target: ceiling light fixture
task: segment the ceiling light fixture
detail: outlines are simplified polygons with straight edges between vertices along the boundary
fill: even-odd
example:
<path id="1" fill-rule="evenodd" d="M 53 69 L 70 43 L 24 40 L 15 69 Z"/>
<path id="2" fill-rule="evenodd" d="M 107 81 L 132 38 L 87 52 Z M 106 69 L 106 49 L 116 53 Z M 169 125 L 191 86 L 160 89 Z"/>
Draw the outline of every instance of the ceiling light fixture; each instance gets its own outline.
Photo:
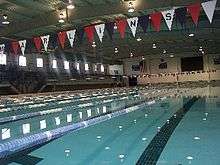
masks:
<path id="1" fill-rule="evenodd" d="M 164 49 L 163 52 L 163 54 L 166 54 L 167 51 Z"/>
<path id="2" fill-rule="evenodd" d="M 94 41 L 92 44 L 93 49 L 94 48 L 96 47 L 96 43 Z"/>
<path id="3" fill-rule="evenodd" d="M 11 23 L 8 21 L 8 17 L 5 13 L 3 16 L 3 19 L 2 24 L 5 25 L 7 25 Z"/>
<path id="4" fill-rule="evenodd" d="M 115 22 L 114 24 L 114 28 L 116 31 L 117 27 L 117 24 Z"/>
<path id="5" fill-rule="evenodd" d="M 114 52 L 117 53 L 118 53 L 118 49 L 119 48 L 115 47 Z"/>
<path id="6" fill-rule="evenodd" d="M 128 7 L 128 11 L 129 13 L 133 13 L 134 11 L 135 10 L 132 2 L 129 2 Z"/>
<path id="7" fill-rule="evenodd" d="M 75 8 L 75 7 L 72 2 L 72 0 L 69 0 L 67 7 L 67 9 L 71 9 L 70 10 Z"/>
<path id="8" fill-rule="evenodd" d="M 131 51 L 130 56 L 131 57 L 133 57 L 133 53 Z"/>
<path id="9" fill-rule="evenodd" d="M 190 33 L 189 36 L 190 37 L 194 37 L 195 34 L 194 33 Z"/>
<path id="10" fill-rule="evenodd" d="M 155 49 L 157 48 L 155 43 L 154 42 L 152 48 Z"/>
<path id="11" fill-rule="evenodd" d="M 138 42 L 142 40 L 139 36 L 136 40 L 138 41 Z"/>
<path id="12" fill-rule="evenodd" d="M 65 18 L 64 14 L 62 12 L 59 14 L 59 18 L 58 22 L 60 23 L 64 23 L 65 22 L 64 18 Z"/>
<path id="13" fill-rule="evenodd" d="M 146 57 L 142 56 L 142 60 L 145 60 L 145 58 Z"/>

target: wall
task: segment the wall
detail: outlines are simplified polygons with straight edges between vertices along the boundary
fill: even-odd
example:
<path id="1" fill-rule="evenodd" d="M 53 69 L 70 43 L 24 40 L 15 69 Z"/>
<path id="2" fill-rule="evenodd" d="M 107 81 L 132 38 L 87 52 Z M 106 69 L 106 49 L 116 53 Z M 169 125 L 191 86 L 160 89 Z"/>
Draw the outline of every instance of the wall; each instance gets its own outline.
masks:
<path id="1" fill-rule="evenodd" d="M 171 57 L 165 57 L 167 58 L 162 58 L 166 63 L 167 61 L 167 69 L 159 69 L 159 65 L 161 62 L 161 58 L 155 58 L 145 59 L 144 61 L 145 65 L 144 68 L 144 72 L 141 74 L 153 74 L 168 73 L 172 73 L 181 72 L 181 58 L 179 57 L 169 58 Z M 124 62 L 124 71 L 126 75 L 139 75 L 142 73 L 139 71 L 132 71 L 132 65 L 138 65 L 142 59 L 140 58 L 128 58 L 130 59 L 126 59 L 122 62 Z M 217 55 L 207 55 L 203 56 L 204 65 L 204 69 L 205 71 L 210 70 L 220 70 L 220 65 L 214 65 L 213 57 L 219 57 L 220 55 L 220 54 L 215 54 Z"/>
<path id="2" fill-rule="evenodd" d="M 144 67 L 144 71 L 142 72 L 139 71 L 137 72 L 132 71 L 132 66 L 133 64 L 137 65 L 143 59 L 139 58 L 132 58 L 124 60 L 124 68 L 125 74 L 129 76 L 134 75 L 144 75 L 148 74 L 154 76 L 148 77 L 144 77 L 138 78 L 138 83 L 140 84 L 155 83 L 173 83 L 179 81 L 177 82 L 198 81 L 203 81 L 220 80 L 220 65 L 214 65 L 213 57 L 219 57 L 218 53 L 217 55 L 205 55 L 203 56 L 204 66 L 204 71 L 208 71 L 211 70 L 211 72 L 198 72 L 200 73 L 195 72 L 179 74 L 180 75 L 174 74 L 168 74 L 171 73 L 180 73 L 181 71 L 181 59 L 180 57 L 168 58 L 163 58 L 166 63 L 167 61 L 167 68 L 165 69 L 159 69 L 159 64 L 161 63 L 161 59 L 159 58 L 144 59 L 145 66 Z M 212 71 L 212 70 L 216 70 L 217 71 Z M 158 75 L 158 74 L 162 74 L 163 75 Z"/>

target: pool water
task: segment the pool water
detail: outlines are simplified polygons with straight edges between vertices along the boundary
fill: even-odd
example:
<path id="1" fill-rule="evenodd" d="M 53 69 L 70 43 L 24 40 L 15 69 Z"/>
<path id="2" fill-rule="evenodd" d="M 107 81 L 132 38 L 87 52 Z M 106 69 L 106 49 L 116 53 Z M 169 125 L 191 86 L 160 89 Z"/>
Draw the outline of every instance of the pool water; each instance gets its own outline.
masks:
<path id="1" fill-rule="evenodd" d="M 169 122 L 168 119 L 172 119 L 176 114 L 179 118 L 177 111 L 181 110 L 186 103 L 193 99 L 191 98 L 178 97 L 176 98 L 168 98 L 155 100 L 152 104 L 146 104 L 135 110 L 87 127 L 78 130 L 72 131 L 38 148 L 30 150 L 30 152 L 21 152 L 16 157 L 16 154 L 8 160 L 4 159 L 0 160 L 1 164 L 6 164 L 15 165 L 19 164 L 56 165 L 117 165 L 119 164 L 132 165 L 136 164 L 147 148 L 152 142 L 156 135 L 161 135 L 163 127 Z M 220 151 L 220 143 L 217 142 L 220 138 L 220 121 L 218 118 L 220 111 L 220 97 L 199 97 L 188 111 L 184 115 L 175 129 L 168 138 L 169 139 L 165 146 L 161 150 L 158 161 L 156 158 L 154 162 L 144 162 L 141 164 L 156 164 L 179 165 L 191 164 L 200 165 L 207 164 L 218 165 L 220 161 L 219 155 Z M 143 104 L 144 98 L 136 93 L 125 96 L 111 98 L 107 98 L 102 100 L 92 101 L 93 105 L 89 106 L 74 108 L 79 103 L 68 104 L 69 108 L 65 111 L 51 113 L 41 116 L 42 115 L 1 124 L 0 128 L 10 128 L 11 132 L 11 138 L 2 140 L 1 143 L 9 142 L 13 139 L 25 137 L 25 136 L 51 130 L 61 127 L 95 118 L 99 116 L 111 114 L 119 110 L 119 111 L 134 103 Z M 21 126 L 26 123 L 31 123 L 31 131 L 28 135 L 23 135 Z M 39 121 L 46 120 L 47 125 L 45 129 L 39 129 Z M 67 115 L 72 113 L 72 119 L 68 122 Z M 60 122 L 58 125 L 54 119 L 59 116 Z M 91 109 L 91 116 L 88 116 L 88 109 Z M 111 100 L 109 102 L 103 103 L 103 100 Z M 82 112 L 83 116 L 80 117 L 79 112 Z M 152 154 L 153 150 L 145 154 Z M 29 114 L 29 111 L 24 112 Z"/>

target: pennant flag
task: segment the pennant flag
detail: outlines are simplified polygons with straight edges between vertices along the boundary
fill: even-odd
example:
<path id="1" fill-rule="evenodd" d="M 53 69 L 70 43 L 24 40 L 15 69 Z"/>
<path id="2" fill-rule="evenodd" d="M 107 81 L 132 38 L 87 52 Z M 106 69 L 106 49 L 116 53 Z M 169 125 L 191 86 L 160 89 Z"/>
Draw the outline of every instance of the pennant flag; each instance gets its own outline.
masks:
<path id="1" fill-rule="evenodd" d="M 5 44 L 0 44 L 0 54 L 3 54 L 5 49 Z"/>
<path id="2" fill-rule="evenodd" d="M 100 25 L 95 25 L 95 28 L 97 33 L 101 43 L 104 35 L 105 25 L 106 24 L 98 24 Z"/>
<path id="3" fill-rule="evenodd" d="M 4 54 L 5 52 L 9 53 L 10 51 L 11 46 L 11 42 L 9 41 L 7 41 L 3 44 L 5 45 L 4 50 Z"/>
<path id="4" fill-rule="evenodd" d="M 151 21 L 153 26 L 158 33 L 160 30 L 161 22 L 162 14 L 159 12 L 155 12 L 157 13 L 150 14 Z"/>
<path id="5" fill-rule="evenodd" d="M 182 27 L 185 26 L 186 22 L 186 20 L 187 8 L 185 7 L 181 8 L 177 8 L 175 11 L 176 18 L 180 23 Z"/>
<path id="6" fill-rule="evenodd" d="M 23 56 L 26 48 L 26 40 L 20 40 L 22 41 L 18 41 L 19 43 L 20 48 Z"/>
<path id="7" fill-rule="evenodd" d="M 17 54 L 18 52 L 19 43 L 16 41 L 15 41 L 11 43 L 14 54 Z"/>
<path id="8" fill-rule="evenodd" d="M 117 21 L 116 22 L 118 31 L 119 31 L 121 38 L 124 38 L 125 36 L 125 29 L 126 31 L 127 21 L 125 20 L 119 20 Z"/>
<path id="9" fill-rule="evenodd" d="M 66 36 L 66 32 L 64 30 L 63 32 L 59 32 L 58 34 L 58 38 L 61 46 L 63 49 L 65 45 Z"/>
<path id="10" fill-rule="evenodd" d="M 71 30 L 66 32 L 67 34 L 68 39 L 70 43 L 70 46 L 73 47 L 73 45 L 75 37 L 76 30 L 74 29 L 75 30 Z"/>
<path id="11" fill-rule="evenodd" d="M 106 29 L 111 40 L 112 40 L 112 38 L 114 31 L 114 22 L 109 22 L 105 24 Z"/>
<path id="12" fill-rule="evenodd" d="M 41 36 L 41 38 L 44 48 L 45 51 L 47 51 L 49 41 L 49 37 L 51 36 L 47 35 L 45 36 Z"/>
<path id="13" fill-rule="evenodd" d="M 56 49 L 58 46 L 60 42 L 59 43 L 59 39 L 57 35 L 58 34 L 51 34 L 50 37 L 50 42 L 48 43 L 48 47 L 50 47 L 54 49 Z"/>
<path id="14" fill-rule="evenodd" d="M 36 37 L 34 38 L 33 38 L 35 46 L 38 52 L 42 51 L 41 50 L 41 44 L 42 42 L 40 37 Z"/>
<path id="15" fill-rule="evenodd" d="M 217 1 L 218 0 L 211 0 L 213 1 L 208 1 L 201 4 L 204 10 L 204 11 L 206 14 L 208 18 L 210 23 L 212 23 L 212 21 L 216 5 Z"/>
<path id="16" fill-rule="evenodd" d="M 79 43 L 82 43 L 83 38 L 84 34 L 84 29 L 82 28 L 78 29 L 77 29 L 76 33 L 79 40 Z"/>
<path id="17" fill-rule="evenodd" d="M 149 16 L 147 15 L 146 17 L 145 15 L 143 16 L 138 17 L 138 23 L 142 28 L 145 34 L 147 31 L 149 20 Z"/>
<path id="18" fill-rule="evenodd" d="M 165 21 L 167 25 L 169 30 L 171 31 L 173 21 L 174 15 L 175 10 L 173 9 L 165 11 L 163 11 L 161 12 Z"/>
<path id="19" fill-rule="evenodd" d="M 134 37 L 135 37 L 138 24 L 138 17 L 134 17 L 132 18 L 128 18 L 127 21 L 130 28 Z"/>
<path id="20" fill-rule="evenodd" d="M 91 43 L 94 41 L 94 26 L 92 25 L 93 26 L 88 26 L 84 28 L 85 32 L 86 32 L 88 41 Z"/>
<path id="21" fill-rule="evenodd" d="M 198 19 L 200 14 L 200 10 L 201 8 L 200 3 L 196 3 L 196 4 L 191 5 L 187 7 L 188 11 L 190 14 L 192 18 L 192 19 L 196 26 L 197 26 L 198 22 Z"/>

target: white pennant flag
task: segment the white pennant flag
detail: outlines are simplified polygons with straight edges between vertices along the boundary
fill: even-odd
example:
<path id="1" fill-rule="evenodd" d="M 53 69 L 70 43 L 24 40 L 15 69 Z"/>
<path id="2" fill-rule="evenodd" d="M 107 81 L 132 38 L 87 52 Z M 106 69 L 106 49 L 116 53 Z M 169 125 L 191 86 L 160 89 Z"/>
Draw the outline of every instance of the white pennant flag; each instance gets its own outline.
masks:
<path id="1" fill-rule="evenodd" d="M 22 41 L 18 41 L 19 43 L 20 48 L 23 56 L 26 48 L 26 40 L 20 40 Z"/>
<path id="2" fill-rule="evenodd" d="M 104 35 L 105 25 L 106 24 L 98 24 L 100 25 L 95 25 L 95 28 L 97 33 L 101 43 Z"/>
<path id="3" fill-rule="evenodd" d="M 49 41 L 49 37 L 51 36 L 47 35 L 45 36 L 41 36 L 41 38 L 44 48 L 45 51 L 47 51 Z"/>
<path id="4" fill-rule="evenodd" d="M 163 11 L 161 12 L 165 21 L 167 25 L 169 30 L 171 31 L 173 21 L 174 17 L 175 9 L 170 9 L 172 10 Z"/>
<path id="5" fill-rule="evenodd" d="M 212 22 L 212 21 L 216 5 L 217 1 L 218 0 L 211 0 L 213 1 L 208 1 L 201 4 L 204 10 L 204 11 L 206 14 L 211 24 Z"/>
<path id="6" fill-rule="evenodd" d="M 0 54 L 3 54 L 3 52 L 4 54 L 5 44 L 0 44 Z"/>
<path id="7" fill-rule="evenodd" d="M 131 30 L 134 37 L 135 37 L 138 24 L 138 17 L 135 17 L 127 19 L 128 24 Z"/>
<path id="8" fill-rule="evenodd" d="M 74 29 L 75 30 L 71 30 L 66 32 L 67 34 L 67 36 L 69 40 L 71 47 L 73 47 L 74 40 L 75 38 L 75 34 L 76 30 Z"/>

